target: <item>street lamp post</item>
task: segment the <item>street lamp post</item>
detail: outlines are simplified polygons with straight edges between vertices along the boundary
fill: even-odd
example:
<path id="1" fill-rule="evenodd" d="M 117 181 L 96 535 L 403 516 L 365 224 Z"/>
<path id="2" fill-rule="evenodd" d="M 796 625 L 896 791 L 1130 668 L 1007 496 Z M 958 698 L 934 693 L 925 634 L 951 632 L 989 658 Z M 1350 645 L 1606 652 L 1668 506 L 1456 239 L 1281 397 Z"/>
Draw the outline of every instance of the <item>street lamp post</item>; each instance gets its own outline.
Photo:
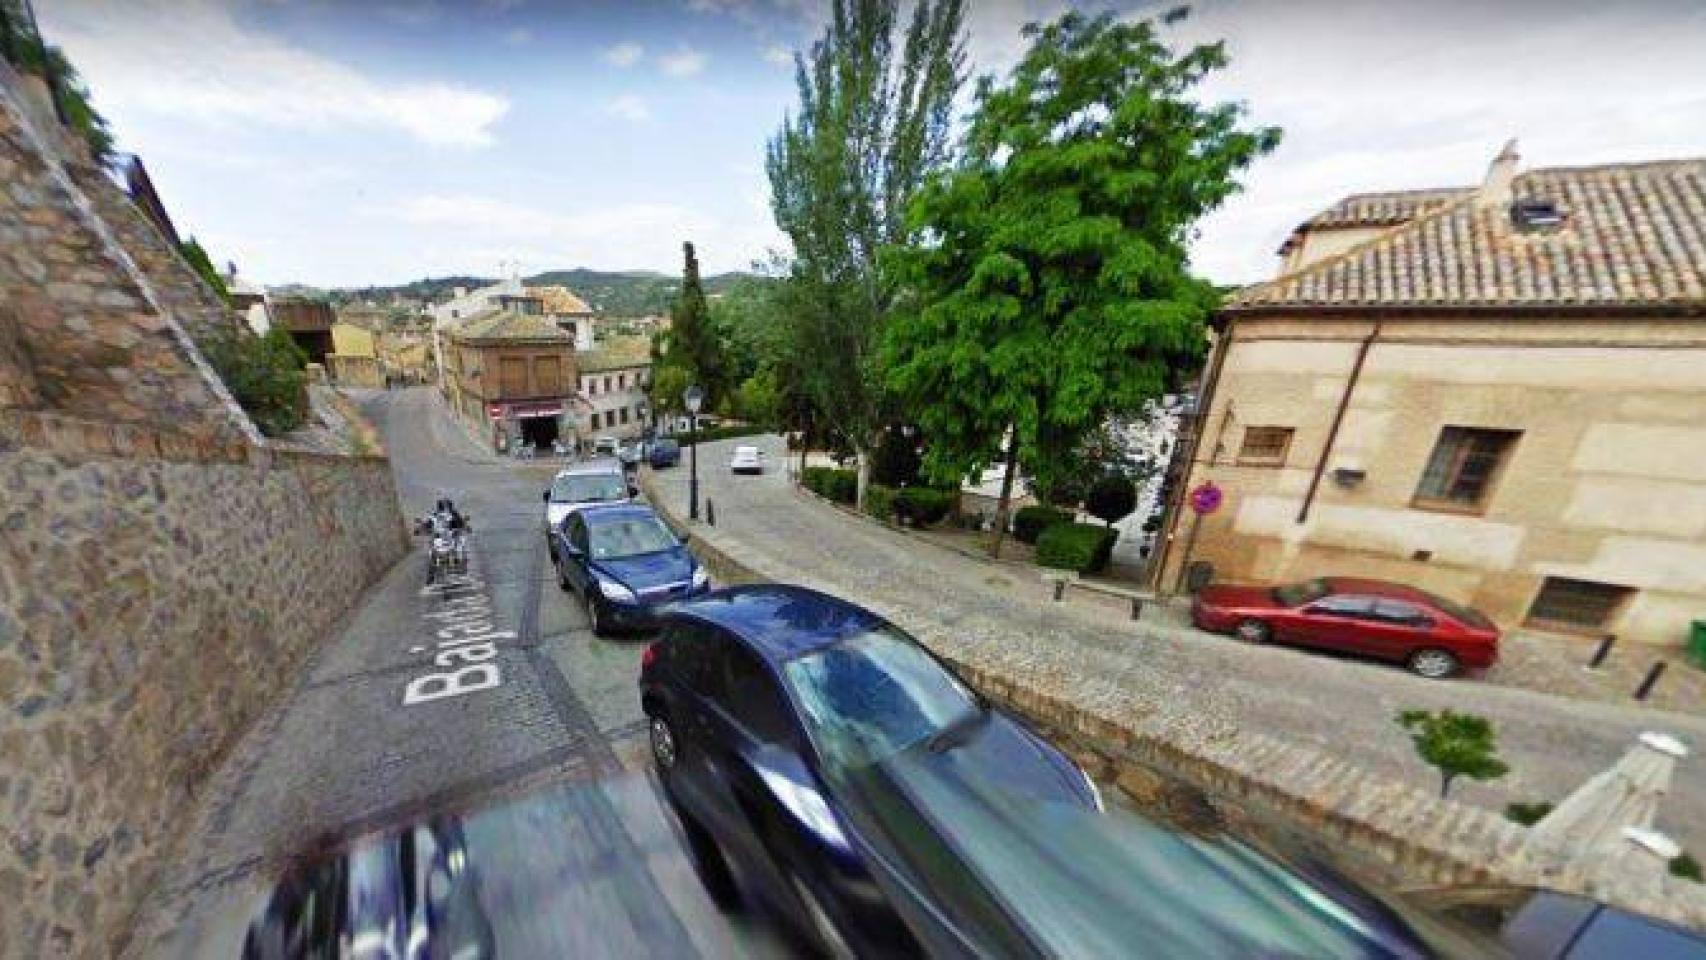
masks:
<path id="1" fill-rule="evenodd" d="M 684 390 L 683 399 L 690 416 L 690 493 L 689 516 L 690 521 L 697 521 L 699 517 L 699 505 L 697 471 L 697 414 L 703 402 L 705 392 L 695 383 Z"/>

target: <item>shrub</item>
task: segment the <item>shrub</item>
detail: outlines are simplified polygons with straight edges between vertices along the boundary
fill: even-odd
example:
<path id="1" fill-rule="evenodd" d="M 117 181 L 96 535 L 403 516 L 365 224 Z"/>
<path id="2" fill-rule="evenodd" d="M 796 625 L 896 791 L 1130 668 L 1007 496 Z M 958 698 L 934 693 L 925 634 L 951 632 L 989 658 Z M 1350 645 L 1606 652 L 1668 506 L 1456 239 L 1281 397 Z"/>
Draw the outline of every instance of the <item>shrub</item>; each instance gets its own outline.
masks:
<path id="1" fill-rule="evenodd" d="M 305 422 L 309 410 L 306 390 L 305 357 L 283 327 L 275 327 L 263 337 L 254 337 L 246 329 L 218 333 L 199 344 L 204 356 L 219 375 L 233 396 L 265 435 L 278 436 L 289 432 Z"/>
<path id="2" fill-rule="evenodd" d="M 1027 544 L 1036 544 L 1040 535 L 1046 528 L 1058 524 L 1071 522 L 1074 516 L 1071 512 L 1041 505 L 1034 505 L 1021 508 L 1015 513 L 1013 521 L 1013 532 L 1016 539 Z"/>
<path id="3" fill-rule="evenodd" d="M 1090 488 L 1085 500 L 1085 508 L 1087 512 L 1109 524 L 1130 514 L 1136 507 L 1136 489 L 1131 480 L 1121 474 L 1109 474 L 1097 480 Z"/>
<path id="4" fill-rule="evenodd" d="M 1514 802 L 1507 805 L 1504 812 L 1506 819 L 1527 826 L 1533 826 L 1553 810 L 1553 803 L 1541 801 L 1532 803 Z"/>
<path id="5" fill-rule="evenodd" d="M 888 523 L 894 518 L 898 491 L 885 485 L 873 483 L 867 485 L 864 512 L 875 518 Z"/>
<path id="6" fill-rule="evenodd" d="M 1704 879 L 1701 863 L 1694 857 L 1686 851 L 1669 861 L 1669 872 L 1674 876 L 1700 882 Z"/>
<path id="7" fill-rule="evenodd" d="M 906 436 L 904 429 L 891 426 L 882 431 L 879 440 L 871 454 L 871 482 L 898 488 L 917 483 L 922 460 L 916 448 L 916 439 Z"/>
<path id="8" fill-rule="evenodd" d="M 844 503 L 854 503 L 857 498 L 857 474 L 854 470 L 820 467 L 807 467 L 802 476 L 802 484 L 814 493 L 834 501 Z"/>
<path id="9" fill-rule="evenodd" d="M 928 526 L 938 523 L 947 517 L 952 510 L 958 496 L 958 491 L 919 486 L 904 489 L 899 492 L 900 508 L 903 514 L 910 517 L 914 523 L 920 526 Z"/>
<path id="10" fill-rule="evenodd" d="M 747 424 L 745 425 L 731 425 L 712 428 L 702 428 L 697 431 L 697 441 L 704 443 L 720 440 L 739 438 L 764 434 L 772 431 L 767 427 L 759 424 Z M 685 446 L 694 436 L 690 431 L 673 434 Z"/>
<path id="11" fill-rule="evenodd" d="M 1042 531 L 1036 542 L 1036 561 L 1040 566 L 1071 570 L 1081 573 L 1093 572 L 1105 568 L 1113 544 L 1117 537 L 1117 532 L 1108 527 L 1069 522 L 1052 524 Z"/>

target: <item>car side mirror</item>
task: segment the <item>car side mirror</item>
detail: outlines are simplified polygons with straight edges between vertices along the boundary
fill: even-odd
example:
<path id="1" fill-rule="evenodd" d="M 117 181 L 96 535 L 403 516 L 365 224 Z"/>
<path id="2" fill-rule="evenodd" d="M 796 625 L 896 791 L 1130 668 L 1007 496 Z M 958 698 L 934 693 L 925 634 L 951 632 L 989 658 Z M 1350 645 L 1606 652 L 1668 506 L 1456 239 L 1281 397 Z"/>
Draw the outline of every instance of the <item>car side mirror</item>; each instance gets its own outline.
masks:
<path id="1" fill-rule="evenodd" d="M 542 500 L 548 503 L 550 500 L 550 490 L 548 489 L 542 493 Z"/>
<path id="2" fill-rule="evenodd" d="M 628 494 L 630 498 L 637 497 L 640 493 L 639 487 L 635 484 L 630 483 L 627 488 L 628 490 Z"/>
<path id="3" fill-rule="evenodd" d="M 691 538 L 691 534 L 687 532 L 681 532 L 677 534 L 679 543 L 684 546 L 690 542 Z"/>

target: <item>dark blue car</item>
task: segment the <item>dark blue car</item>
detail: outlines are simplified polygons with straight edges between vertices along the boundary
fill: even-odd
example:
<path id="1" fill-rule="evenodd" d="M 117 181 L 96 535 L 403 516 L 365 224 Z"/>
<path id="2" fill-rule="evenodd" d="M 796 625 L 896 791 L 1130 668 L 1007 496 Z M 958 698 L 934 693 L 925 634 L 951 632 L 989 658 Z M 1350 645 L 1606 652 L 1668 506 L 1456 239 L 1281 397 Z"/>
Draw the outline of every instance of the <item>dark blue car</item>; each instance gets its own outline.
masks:
<path id="1" fill-rule="evenodd" d="M 648 463 L 654 469 L 677 466 L 680 462 L 681 454 L 679 442 L 672 438 L 661 438 L 654 441 L 650 446 L 648 453 Z"/>
<path id="2" fill-rule="evenodd" d="M 871 873 L 872 833 L 904 838 L 905 855 L 951 864 L 957 857 L 917 807 L 928 800 L 909 790 L 908 779 L 972 783 L 1014 802 L 1096 811 L 1102 803 L 1094 785 L 1072 761 L 1020 723 L 990 706 L 910 637 L 875 614 L 836 598 L 790 585 L 729 588 L 672 608 L 662 620 L 662 635 L 643 655 L 640 688 L 655 762 L 710 893 L 726 906 L 739 901 L 737 889 L 757 898 L 832 956 L 909 954 L 920 948 Z"/>
<path id="3" fill-rule="evenodd" d="M 648 506 L 623 504 L 583 509 L 570 515 L 556 530 L 555 561 L 559 586 L 581 596 L 594 634 L 602 636 L 621 630 L 647 629 L 655 625 L 657 611 L 664 604 L 697 596 L 709 590 L 709 576 L 677 536 Z"/>

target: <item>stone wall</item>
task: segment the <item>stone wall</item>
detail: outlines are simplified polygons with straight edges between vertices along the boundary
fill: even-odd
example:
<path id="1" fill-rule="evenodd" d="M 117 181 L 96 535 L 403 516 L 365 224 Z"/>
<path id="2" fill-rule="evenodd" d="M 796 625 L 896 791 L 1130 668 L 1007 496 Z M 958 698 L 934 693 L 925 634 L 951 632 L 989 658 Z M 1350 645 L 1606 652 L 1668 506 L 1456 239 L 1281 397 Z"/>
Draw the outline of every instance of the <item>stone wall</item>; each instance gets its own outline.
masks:
<path id="1" fill-rule="evenodd" d="M 54 124 L 39 89 L 0 63 L 0 957 L 111 956 L 122 950 L 136 910 L 173 855 L 204 778 L 362 594 L 409 546 L 388 463 L 341 413 L 283 442 L 264 440 L 198 352 L 194 340 L 237 322 L 164 237 Z"/>
<path id="2" fill-rule="evenodd" d="M 29 945 L 58 944 L 84 955 L 105 955 L 120 943 L 134 909 L 174 847 L 174 832 L 203 778 L 350 605 L 408 548 L 387 461 L 257 449 L 249 463 L 213 463 L 89 456 L 16 448 L 0 453 L 0 743 L 0 904 L 0 953 L 34 954 Z"/>
<path id="3" fill-rule="evenodd" d="M 1144 702 L 1104 678 L 1046 659 L 967 641 L 950 627 L 885 610 L 880 598 L 851 596 L 911 632 L 991 699 L 1029 720 L 1103 782 L 1116 785 L 1142 809 L 1209 829 L 1225 828 L 1247 838 L 1281 837 L 1288 846 L 1312 847 L 1327 859 L 1397 890 L 1538 886 L 1586 896 L 1698 929 L 1706 929 L 1706 899 L 1699 885 L 1652 871 L 1572 859 L 1567 851 L 1539 849 L 1528 843 L 1530 831 L 1491 812 L 1447 800 L 1369 772 L 1321 750 L 1248 731 L 1187 705 Z M 692 532 L 690 546 L 721 583 L 786 581 L 845 594 L 756 557 L 713 527 L 686 524 L 652 488 L 649 471 L 640 475 L 651 504 L 675 526 Z"/>

